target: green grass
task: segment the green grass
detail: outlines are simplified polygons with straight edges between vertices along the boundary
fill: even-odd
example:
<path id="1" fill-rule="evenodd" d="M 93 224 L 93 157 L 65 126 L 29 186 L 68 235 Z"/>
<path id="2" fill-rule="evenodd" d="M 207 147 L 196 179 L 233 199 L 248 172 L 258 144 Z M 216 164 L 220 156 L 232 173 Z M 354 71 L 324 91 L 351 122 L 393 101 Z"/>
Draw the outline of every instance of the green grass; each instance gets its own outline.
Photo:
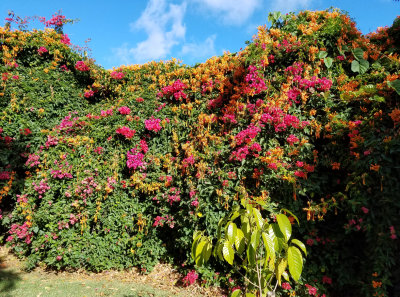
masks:
<path id="1" fill-rule="evenodd" d="M 135 297 L 156 297 L 179 296 L 183 297 L 189 295 L 189 291 L 183 292 L 168 292 L 153 288 L 150 285 L 137 283 L 131 281 L 117 280 L 106 280 L 102 279 L 98 280 L 86 279 L 71 279 L 71 277 L 64 279 L 60 276 L 55 276 L 47 277 L 34 272 L 30 273 L 17 273 L 10 269 L 0 270 L 0 296 L 11 297 L 34 297 L 38 296 L 65 297 L 75 297 L 84 296 L 88 297 L 97 296 L 112 296 Z"/>

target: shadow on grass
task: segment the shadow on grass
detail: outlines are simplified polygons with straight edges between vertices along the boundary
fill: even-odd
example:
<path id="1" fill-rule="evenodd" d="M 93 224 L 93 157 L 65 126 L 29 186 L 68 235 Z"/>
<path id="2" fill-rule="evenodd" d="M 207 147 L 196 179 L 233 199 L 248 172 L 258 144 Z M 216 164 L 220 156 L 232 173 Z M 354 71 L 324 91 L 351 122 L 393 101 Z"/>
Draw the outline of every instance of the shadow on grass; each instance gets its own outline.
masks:
<path id="1" fill-rule="evenodd" d="M 0 292 L 6 295 L 1 295 L 4 296 L 12 296 L 7 294 L 8 293 L 14 290 L 16 286 L 16 283 L 21 280 L 19 273 L 14 272 L 7 269 L 0 268 Z"/>

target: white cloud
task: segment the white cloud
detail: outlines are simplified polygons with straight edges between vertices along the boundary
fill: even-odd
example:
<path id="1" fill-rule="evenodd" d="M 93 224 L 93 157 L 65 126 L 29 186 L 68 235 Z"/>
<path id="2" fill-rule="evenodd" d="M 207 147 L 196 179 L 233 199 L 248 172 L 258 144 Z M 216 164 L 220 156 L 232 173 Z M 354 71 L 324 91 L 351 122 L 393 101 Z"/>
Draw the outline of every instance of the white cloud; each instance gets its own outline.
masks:
<path id="1" fill-rule="evenodd" d="M 279 11 L 283 13 L 294 12 L 300 9 L 306 9 L 310 7 L 311 3 L 314 0 L 272 0 L 271 3 L 270 11 Z"/>
<path id="2" fill-rule="evenodd" d="M 185 43 L 182 47 L 180 54 L 184 56 L 186 55 L 195 60 L 197 59 L 197 60 L 211 57 L 212 56 L 216 55 L 215 44 L 216 34 L 209 36 L 204 42 L 200 43 Z"/>
<path id="3" fill-rule="evenodd" d="M 183 19 L 186 11 L 186 2 L 182 2 L 180 5 L 172 4 L 167 4 L 166 0 L 150 0 L 146 8 L 141 15 L 140 18 L 130 25 L 132 31 L 143 30 L 147 35 L 147 39 L 137 44 L 136 47 L 128 48 L 128 44 L 124 44 L 119 48 L 113 49 L 114 54 L 118 56 L 121 61 L 126 64 L 133 63 L 142 63 L 152 60 L 156 60 L 164 58 L 171 53 L 172 48 L 185 38 L 186 28 L 183 23 Z"/>
<path id="4" fill-rule="evenodd" d="M 220 16 L 222 20 L 226 23 L 235 25 L 239 25 L 244 23 L 251 16 L 255 10 L 260 4 L 261 0 L 197 0 L 192 0 L 193 2 L 201 4 L 202 7 L 208 11 L 211 10 L 214 15 Z"/>

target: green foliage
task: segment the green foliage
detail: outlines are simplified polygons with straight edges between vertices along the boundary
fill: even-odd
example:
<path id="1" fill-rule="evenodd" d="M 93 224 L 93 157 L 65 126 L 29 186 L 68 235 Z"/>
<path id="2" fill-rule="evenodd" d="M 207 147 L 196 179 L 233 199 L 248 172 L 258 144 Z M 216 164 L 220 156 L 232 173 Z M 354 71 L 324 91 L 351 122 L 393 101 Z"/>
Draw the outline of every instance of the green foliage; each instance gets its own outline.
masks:
<path id="1" fill-rule="evenodd" d="M 303 256 L 299 248 L 306 254 L 305 245 L 296 239 L 291 239 L 292 227 L 288 217 L 284 214 L 275 214 L 274 218 L 277 223 L 270 222 L 262 216 L 261 211 L 242 198 L 242 208 L 236 206 L 226 217 L 221 219 L 218 225 L 219 230 L 214 249 L 213 254 L 221 260 L 225 260 L 228 264 L 233 266 L 232 269 L 245 277 L 245 292 L 247 297 L 256 294 L 263 296 L 274 293 L 278 284 L 281 285 L 281 279 L 287 267 L 293 280 L 299 281 L 303 268 Z M 193 236 L 192 257 L 198 267 L 204 265 L 210 258 L 213 239 L 205 235 L 200 231 L 196 231 Z M 240 290 L 235 290 L 231 296 L 240 296 Z"/>

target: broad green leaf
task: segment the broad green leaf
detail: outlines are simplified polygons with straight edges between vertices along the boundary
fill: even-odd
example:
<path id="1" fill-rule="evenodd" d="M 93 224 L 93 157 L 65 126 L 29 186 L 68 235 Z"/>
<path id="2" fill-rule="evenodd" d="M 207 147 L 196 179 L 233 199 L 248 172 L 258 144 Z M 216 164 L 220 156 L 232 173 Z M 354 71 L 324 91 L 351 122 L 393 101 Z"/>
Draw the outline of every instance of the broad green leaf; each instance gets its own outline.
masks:
<path id="1" fill-rule="evenodd" d="M 320 51 L 318 55 L 318 56 L 319 59 L 323 59 L 327 57 L 327 55 L 328 55 L 326 51 Z"/>
<path id="2" fill-rule="evenodd" d="M 249 240 L 250 242 L 250 235 L 251 237 L 250 229 L 249 218 L 244 215 L 242 215 L 241 218 L 241 230 L 242 230 L 244 235 L 248 242 Z"/>
<path id="3" fill-rule="evenodd" d="M 231 265 L 233 265 L 234 255 L 234 250 L 233 250 L 229 241 L 225 241 L 223 245 L 222 251 L 224 259 Z"/>
<path id="4" fill-rule="evenodd" d="M 275 262 L 276 258 L 275 255 L 271 256 L 269 259 L 268 266 L 270 270 L 271 271 L 275 271 Z"/>
<path id="5" fill-rule="evenodd" d="M 299 279 L 302 272 L 303 264 L 303 258 L 299 249 L 293 246 L 292 246 L 288 248 L 288 259 L 289 271 L 293 279 L 297 282 Z"/>
<path id="6" fill-rule="evenodd" d="M 288 241 L 291 235 L 292 231 L 292 227 L 290 222 L 287 216 L 283 214 L 278 214 L 276 217 L 279 227 L 285 238 L 286 242 Z"/>
<path id="7" fill-rule="evenodd" d="M 360 59 L 360 64 L 359 68 L 360 70 L 360 74 L 364 74 L 369 68 L 369 62 L 366 60 L 362 59 L 361 61 Z"/>
<path id="8" fill-rule="evenodd" d="M 351 64 L 351 69 L 354 73 L 355 72 L 359 73 L 360 71 L 360 64 L 357 60 L 353 60 Z"/>
<path id="9" fill-rule="evenodd" d="M 283 258 L 281 259 L 280 259 L 279 263 L 276 267 L 276 272 L 275 270 L 277 281 L 278 279 L 278 284 L 281 285 L 281 277 L 285 270 L 287 266 L 287 259 Z"/>
<path id="10" fill-rule="evenodd" d="M 195 251 L 195 258 L 194 258 L 196 265 L 201 266 L 204 264 L 203 249 L 204 247 L 207 243 L 207 241 L 203 240 L 198 243 L 198 244 Z"/>
<path id="11" fill-rule="evenodd" d="M 219 240 L 221 236 L 221 232 L 222 226 L 224 222 L 224 218 L 221 218 L 219 221 L 217 229 L 217 240 Z"/>
<path id="12" fill-rule="evenodd" d="M 196 238 L 202 234 L 202 232 L 198 230 L 196 230 L 193 234 L 193 241 L 196 241 Z"/>
<path id="13" fill-rule="evenodd" d="M 258 209 L 254 208 L 253 209 L 253 215 L 257 225 L 258 229 L 260 229 L 261 230 L 263 226 L 264 222 L 264 221 L 261 214 Z"/>
<path id="14" fill-rule="evenodd" d="M 334 60 L 330 57 L 326 57 L 325 59 L 324 57 L 324 62 L 326 67 L 329 68 L 331 68 L 333 61 Z"/>
<path id="15" fill-rule="evenodd" d="M 195 259 L 195 254 L 197 246 L 202 236 L 201 234 L 198 234 L 194 240 L 192 244 L 191 253 L 192 258 Z"/>
<path id="16" fill-rule="evenodd" d="M 263 240 L 266 251 L 267 257 L 269 257 L 275 254 L 274 242 L 272 236 L 268 233 L 267 232 L 263 232 L 262 235 Z"/>
<path id="17" fill-rule="evenodd" d="M 246 293 L 246 297 L 256 297 L 254 294 L 250 293 Z"/>
<path id="18" fill-rule="evenodd" d="M 289 210 L 284 208 L 280 210 L 288 213 L 297 221 L 298 225 L 300 225 L 299 221 L 297 217 L 298 216 L 296 216 Z"/>
<path id="19" fill-rule="evenodd" d="M 238 217 L 240 216 L 240 212 L 238 211 L 234 211 L 230 218 L 231 221 L 233 221 Z"/>
<path id="20" fill-rule="evenodd" d="M 396 91 L 399 96 L 400 94 L 400 80 L 398 79 L 393 81 L 389 81 L 386 83 Z"/>
<path id="21" fill-rule="evenodd" d="M 256 262 L 256 252 L 253 246 L 250 244 L 249 246 L 248 244 L 247 251 L 247 258 L 249 265 L 250 266 L 254 266 Z"/>
<path id="22" fill-rule="evenodd" d="M 360 60 L 359 61 L 363 59 L 363 56 L 364 52 L 361 48 L 357 48 L 353 50 L 353 54 L 356 60 Z"/>
<path id="23" fill-rule="evenodd" d="M 306 248 L 304 244 L 305 243 L 303 243 L 300 241 L 296 239 L 293 239 L 291 242 L 291 243 L 296 245 L 303 251 L 306 256 L 307 256 Z"/>
<path id="24" fill-rule="evenodd" d="M 204 263 L 206 263 L 209 259 L 211 255 L 212 251 L 212 246 L 210 242 L 208 240 L 207 242 L 203 249 L 202 256 L 204 260 Z"/>
<path id="25" fill-rule="evenodd" d="M 243 251 L 245 246 L 244 237 L 243 231 L 241 229 L 237 229 L 237 232 L 234 240 L 235 242 L 235 246 L 238 253 L 241 254 Z"/>
<path id="26" fill-rule="evenodd" d="M 224 260 L 222 252 L 223 250 L 223 244 L 221 243 L 219 244 L 218 244 L 214 250 L 216 253 L 216 254 L 220 260 L 221 261 L 223 261 Z"/>
<path id="27" fill-rule="evenodd" d="M 237 297 L 241 296 L 241 290 L 237 289 L 238 290 L 233 291 L 231 295 L 229 296 L 232 297 Z"/>
<path id="28" fill-rule="evenodd" d="M 258 247 L 260 243 L 260 238 L 261 232 L 262 231 L 258 230 L 257 231 L 252 233 L 250 243 L 252 245 L 255 250 L 257 250 Z"/>
<path id="29" fill-rule="evenodd" d="M 230 222 L 227 228 L 227 238 L 231 245 L 233 245 L 234 244 L 237 231 L 237 226 L 235 225 L 237 224 Z"/>

